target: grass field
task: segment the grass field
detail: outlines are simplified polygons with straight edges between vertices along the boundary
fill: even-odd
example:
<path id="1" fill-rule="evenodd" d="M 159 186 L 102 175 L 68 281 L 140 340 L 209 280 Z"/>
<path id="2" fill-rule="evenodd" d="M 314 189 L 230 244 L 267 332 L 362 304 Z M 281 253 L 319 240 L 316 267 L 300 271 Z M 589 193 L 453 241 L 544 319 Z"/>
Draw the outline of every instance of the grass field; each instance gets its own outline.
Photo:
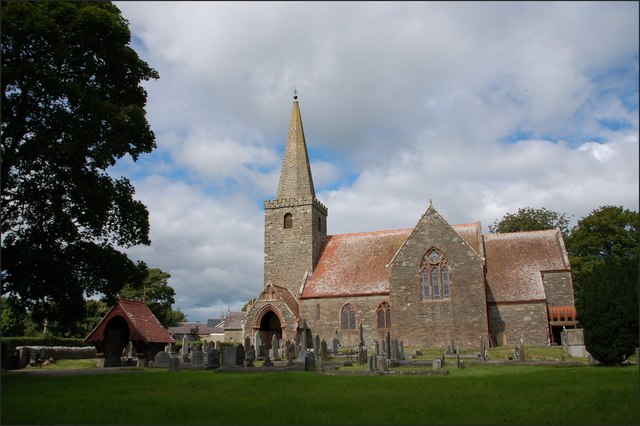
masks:
<path id="1" fill-rule="evenodd" d="M 462 370 L 454 367 L 448 376 L 419 376 L 399 375 L 377 376 L 334 376 L 310 372 L 242 373 L 214 373 L 210 371 L 189 371 L 169 372 L 163 369 L 143 369 L 125 374 L 76 375 L 39 375 L 31 373 L 9 373 L 2 376 L 1 424 L 376 424 L 638 424 L 638 365 L 612 368 L 586 366 L 576 367 L 486 366 L 473 364 Z"/>

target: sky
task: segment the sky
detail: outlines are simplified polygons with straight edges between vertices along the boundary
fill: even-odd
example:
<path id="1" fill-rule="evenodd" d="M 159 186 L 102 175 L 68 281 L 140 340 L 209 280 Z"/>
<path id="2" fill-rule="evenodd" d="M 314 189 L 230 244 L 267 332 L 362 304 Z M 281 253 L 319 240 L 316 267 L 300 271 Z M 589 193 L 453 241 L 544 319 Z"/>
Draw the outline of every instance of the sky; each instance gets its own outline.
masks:
<path id="1" fill-rule="evenodd" d="M 127 255 L 171 274 L 169 284 L 176 292 L 174 308 L 185 313 L 189 321 L 204 321 L 237 310 L 263 290 L 264 201 L 275 199 L 295 88 L 298 95 L 317 199 L 328 207 L 328 234 L 413 228 L 431 202 L 451 225 L 480 221 L 484 234 L 493 222 L 524 207 L 543 208 L 568 215 L 572 225 L 598 208 L 609 204 L 639 211 L 639 2 L 115 2 L 130 25 L 133 49 L 160 74 L 160 79 L 142 83 L 148 93 L 147 118 L 156 136 L 157 149 L 134 162 L 126 157 L 109 171 L 114 177 L 127 176 L 136 189 L 135 197 L 149 208 L 151 245 L 126 248 Z"/>

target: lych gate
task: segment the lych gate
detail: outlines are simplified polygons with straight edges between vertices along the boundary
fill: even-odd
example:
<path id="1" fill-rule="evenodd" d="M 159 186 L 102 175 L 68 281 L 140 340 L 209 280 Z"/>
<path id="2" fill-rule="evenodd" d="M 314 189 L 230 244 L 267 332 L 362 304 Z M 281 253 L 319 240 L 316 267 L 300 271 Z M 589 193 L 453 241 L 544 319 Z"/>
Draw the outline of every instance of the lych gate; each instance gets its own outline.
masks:
<path id="1" fill-rule="evenodd" d="M 135 349 L 139 365 L 146 366 L 151 359 L 169 343 L 176 342 L 153 314 L 145 302 L 125 300 L 120 300 L 105 316 L 97 326 L 83 342 L 92 343 L 96 348 L 98 360 L 105 367 L 120 366 L 124 349 L 130 341 Z"/>

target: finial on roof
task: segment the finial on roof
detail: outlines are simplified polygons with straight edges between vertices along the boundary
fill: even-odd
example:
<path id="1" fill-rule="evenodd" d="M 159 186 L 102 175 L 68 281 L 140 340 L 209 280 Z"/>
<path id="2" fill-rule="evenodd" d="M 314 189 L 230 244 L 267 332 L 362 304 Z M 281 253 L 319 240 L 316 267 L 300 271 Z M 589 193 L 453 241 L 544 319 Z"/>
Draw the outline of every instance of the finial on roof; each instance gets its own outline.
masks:
<path id="1" fill-rule="evenodd" d="M 429 199 L 429 206 L 432 207 L 432 199 Z"/>
<path id="2" fill-rule="evenodd" d="M 297 87 L 294 86 L 294 100 L 297 100 L 298 98 L 297 94 L 298 92 Z"/>

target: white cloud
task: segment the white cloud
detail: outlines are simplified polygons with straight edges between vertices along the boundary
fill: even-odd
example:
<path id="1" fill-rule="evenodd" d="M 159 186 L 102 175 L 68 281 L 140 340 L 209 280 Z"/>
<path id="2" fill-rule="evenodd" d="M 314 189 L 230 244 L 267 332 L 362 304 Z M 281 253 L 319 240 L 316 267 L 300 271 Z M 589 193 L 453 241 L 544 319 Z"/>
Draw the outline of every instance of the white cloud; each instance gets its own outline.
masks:
<path id="1" fill-rule="evenodd" d="M 136 38 L 138 51 L 160 74 L 160 80 L 147 83 L 149 120 L 158 137 L 158 150 L 143 161 L 144 171 L 127 162 L 124 174 L 130 174 L 139 196 L 150 209 L 152 246 L 130 250 L 130 254 L 171 273 L 180 307 L 197 320 L 216 317 L 228 306 L 238 309 L 262 288 L 263 201 L 275 197 L 290 114 L 292 89 L 297 85 L 317 196 L 329 209 L 329 232 L 337 233 L 413 227 L 431 200 L 451 224 L 480 220 L 485 230 L 495 220 L 522 207 L 543 207 L 580 218 L 602 205 L 612 204 L 638 210 L 638 4 L 634 2 L 130 2 L 118 3 Z"/>

